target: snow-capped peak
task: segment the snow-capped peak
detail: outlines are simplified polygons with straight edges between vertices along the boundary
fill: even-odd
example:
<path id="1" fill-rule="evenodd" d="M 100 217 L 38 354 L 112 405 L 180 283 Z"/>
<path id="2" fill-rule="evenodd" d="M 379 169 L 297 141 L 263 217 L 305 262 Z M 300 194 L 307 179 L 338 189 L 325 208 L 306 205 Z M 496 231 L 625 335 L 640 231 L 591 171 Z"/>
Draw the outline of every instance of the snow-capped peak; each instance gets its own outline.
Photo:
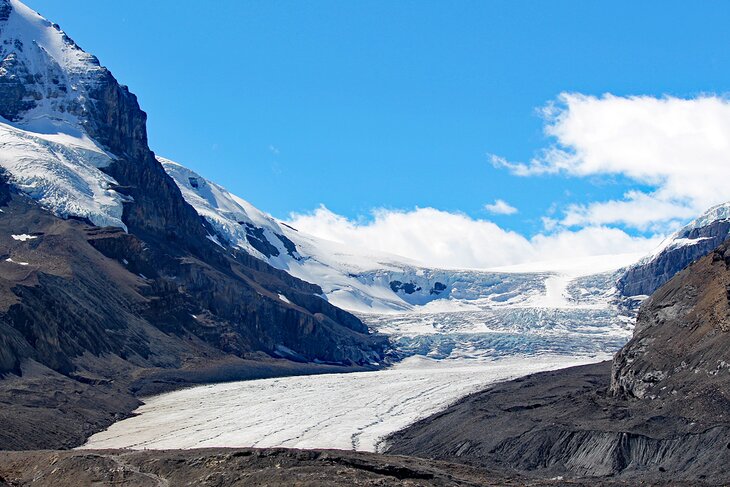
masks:
<path id="1" fill-rule="evenodd" d="M 122 206 L 126 198 L 114 190 L 117 181 L 99 169 L 111 165 L 114 158 L 86 133 L 84 125 L 88 120 L 89 91 L 96 87 L 106 71 L 94 56 L 82 51 L 62 30 L 17 0 L 0 0 L 0 164 L 11 182 L 58 216 L 86 218 L 96 225 L 126 228 L 122 221 Z"/>
<path id="2" fill-rule="evenodd" d="M 635 264 L 639 266 L 647 263 L 653 260 L 664 252 L 675 248 L 694 245 L 710 238 L 709 236 L 700 235 L 698 230 L 705 228 L 715 223 L 730 220 L 730 202 L 726 202 L 712 207 L 695 219 L 675 232 L 664 240 L 652 251 Z"/>
<path id="3" fill-rule="evenodd" d="M 87 109 L 88 91 L 104 71 L 96 57 L 83 51 L 57 25 L 50 22 L 18 0 L 1 0 L 4 4 L 0 9 L 0 70 L 5 86 L 0 89 L 0 100 L 11 101 L 8 97 L 3 97 L 3 90 L 13 90 L 16 97 L 12 103 L 5 103 L 2 116 L 24 129 L 46 133 L 67 133 L 78 138 L 82 133 L 80 120 Z M 17 99 L 18 90 L 23 94 L 23 98 Z"/>
<path id="4" fill-rule="evenodd" d="M 405 258 L 323 240 L 299 231 L 257 209 L 249 203 L 180 164 L 158 157 L 163 166 L 179 187 L 184 197 L 215 230 L 220 240 L 231 247 L 241 249 L 301 279 L 320 285 L 324 292 L 324 297 L 336 305 L 356 312 L 388 312 L 409 310 L 415 307 L 444 310 L 472 308 L 476 305 L 487 307 L 517 305 L 531 307 L 565 307 L 586 306 L 598 294 L 607 296 L 611 291 L 602 288 L 611 279 L 599 279 L 600 294 L 586 275 L 617 269 L 635 260 L 637 256 L 600 257 L 587 262 L 558 263 L 537 267 L 484 270 L 426 268 Z M 584 278 L 583 289 L 574 292 L 569 289 L 578 278 Z"/>

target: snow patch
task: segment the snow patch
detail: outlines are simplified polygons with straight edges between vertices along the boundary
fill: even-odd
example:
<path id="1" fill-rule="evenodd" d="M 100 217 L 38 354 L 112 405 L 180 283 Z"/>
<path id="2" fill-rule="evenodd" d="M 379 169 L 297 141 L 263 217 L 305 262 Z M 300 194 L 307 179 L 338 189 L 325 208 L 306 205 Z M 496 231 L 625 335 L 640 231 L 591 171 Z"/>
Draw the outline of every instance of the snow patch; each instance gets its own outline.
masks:
<path id="1" fill-rule="evenodd" d="M 10 183 L 37 201 L 44 207 L 59 217 L 66 218 L 70 216 L 88 219 L 96 226 L 112 226 L 127 229 L 122 221 L 123 203 L 128 199 L 114 190 L 116 180 L 99 169 L 111 163 L 111 157 L 100 149 L 91 147 L 85 140 L 65 135 L 63 143 L 23 130 L 0 119 L 0 166 L 8 173 Z"/>
<path id="2" fill-rule="evenodd" d="M 29 234 L 24 234 L 16 235 L 14 234 L 10 236 L 15 240 L 24 242 L 28 240 L 36 239 L 37 237 L 38 236 L 27 235 Z"/>

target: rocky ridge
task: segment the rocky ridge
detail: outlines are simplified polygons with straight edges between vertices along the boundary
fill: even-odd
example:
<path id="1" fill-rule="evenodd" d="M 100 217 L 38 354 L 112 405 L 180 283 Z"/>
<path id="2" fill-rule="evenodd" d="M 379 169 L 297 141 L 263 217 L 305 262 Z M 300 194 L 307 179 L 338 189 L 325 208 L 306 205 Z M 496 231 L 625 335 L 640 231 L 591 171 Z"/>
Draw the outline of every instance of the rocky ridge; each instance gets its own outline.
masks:
<path id="1" fill-rule="evenodd" d="M 711 252 L 730 236 L 730 203 L 725 203 L 709 209 L 703 214 L 667 238 L 655 251 L 627 269 L 617 282 L 617 287 L 623 296 L 649 296 L 680 271 L 696 260 Z"/>

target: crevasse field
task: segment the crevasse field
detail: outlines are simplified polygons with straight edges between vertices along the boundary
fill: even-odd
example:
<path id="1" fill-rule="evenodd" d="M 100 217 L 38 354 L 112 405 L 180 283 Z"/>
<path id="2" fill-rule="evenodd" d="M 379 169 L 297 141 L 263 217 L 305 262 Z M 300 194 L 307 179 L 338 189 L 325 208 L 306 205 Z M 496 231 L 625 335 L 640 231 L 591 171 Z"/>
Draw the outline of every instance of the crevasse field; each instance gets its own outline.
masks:
<path id="1" fill-rule="evenodd" d="M 631 332 L 631 318 L 620 314 L 610 292 L 611 274 L 590 275 L 586 269 L 578 271 L 555 270 L 535 272 L 531 293 L 510 304 L 496 306 L 494 302 L 439 300 L 405 312 L 381 314 L 362 314 L 361 318 L 373 329 L 388 334 L 403 360 L 388 369 L 371 372 L 280 378 L 201 386 L 149 398 L 137 411 L 138 415 L 112 425 L 108 430 L 95 435 L 81 448 L 119 448 L 152 449 L 218 447 L 275 447 L 352 449 L 370 451 L 382 449 L 386 435 L 440 410 L 462 397 L 491 383 L 541 371 L 605 360 L 626 342 Z"/>

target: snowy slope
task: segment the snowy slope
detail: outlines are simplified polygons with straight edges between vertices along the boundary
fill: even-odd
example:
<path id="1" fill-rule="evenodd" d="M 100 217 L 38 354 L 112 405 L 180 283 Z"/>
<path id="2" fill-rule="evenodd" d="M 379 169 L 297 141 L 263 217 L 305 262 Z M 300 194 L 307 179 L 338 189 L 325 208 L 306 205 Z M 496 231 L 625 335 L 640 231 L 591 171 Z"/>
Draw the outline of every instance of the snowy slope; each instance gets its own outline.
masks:
<path id="1" fill-rule="evenodd" d="M 18 123 L 25 129 L 37 132 L 52 133 L 78 132 L 86 109 L 85 105 L 89 92 L 104 71 L 96 57 L 83 51 L 59 28 L 17 0 L 0 0 L 0 57 L 2 61 L 1 69 L 8 75 L 5 83 L 26 92 L 26 97 L 16 110 L 12 110 L 12 121 Z"/>
<path id="2" fill-rule="evenodd" d="M 711 238 L 710 236 L 701 236 L 698 231 L 708 227 L 716 223 L 730 220 L 730 201 L 713 207 L 708 210 L 697 218 L 675 232 L 664 240 L 651 252 L 638 261 L 635 265 L 640 266 L 648 263 L 667 252 L 681 247 L 693 246 Z M 722 236 L 728 236 L 730 233 L 726 233 Z"/>
<path id="3" fill-rule="evenodd" d="M 4 80 L 0 89 L 0 103 L 4 103 L 2 112 L 12 120 L 0 117 L 0 164 L 12 183 L 58 216 L 86 218 L 96 225 L 125 227 L 121 220 L 124 197 L 113 189 L 116 181 L 98 169 L 110 165 L 114 157 L 105 151 L 87 135 L 84 128 L 88 90 L 92 89 L 103 70 L 95 57 L 84 52 L 59 28 L 16 0 L 0 0 L 0 73 Z M 15 102 L 18 92 L 24 95 L 20 103 Z M 4 97 L 5 92 L 12 92 L 12 96 Z"/>
<path id="4" fill-rule="evenodd" d="M 545 308 L 607 307 L 615 289 L 610 279 L 599 280 L 603 289 L 570 291 L 571 284 L 580 277 L 612 271 L 636 261 L 640 255 L 601 256 L 568 263 L 539 263 L 526 266 L 481 271 L 427 268 L 401 257 L 343 245 L 310 236 L 274 219 L 223 188 L 179 164 L 163 158 L 158 158 L 168 173 L 177 183 L 185 198 L 218 231 L 217 239 L 224 244 L 242 249 L 299 278 L 320 285 L 329 301 L 338 306 L 361 313 L 382 313 L 415 310 L 422 312 L 465 311 L 507 306 Z"/>

